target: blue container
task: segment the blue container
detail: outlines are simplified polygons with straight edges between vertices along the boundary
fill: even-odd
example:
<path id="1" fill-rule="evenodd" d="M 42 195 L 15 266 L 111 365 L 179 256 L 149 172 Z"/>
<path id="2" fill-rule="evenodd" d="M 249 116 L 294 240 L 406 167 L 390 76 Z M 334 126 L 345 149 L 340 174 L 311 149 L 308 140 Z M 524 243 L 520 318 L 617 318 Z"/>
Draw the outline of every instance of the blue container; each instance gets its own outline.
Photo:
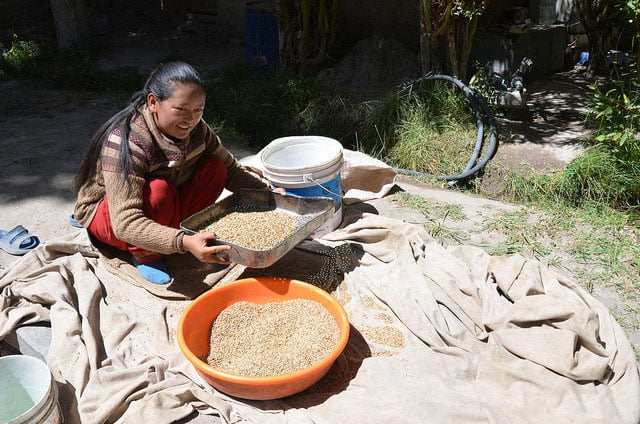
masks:
<path id="1" fill-rule="evenodd" d="M 284 188 L 287 193 L 301 197 L 327 197 L 333 199 L 335 206 L 333 216 L 314 233 L 317 237 L 335 229 L 342 220 L 342 188 L 340 171 L 343 163 L 343 149 L 341 143 L 334 139 L 321 136 L 291 136 L 275 139 L 259 153 L 264 175 L 274 187 Z"/>
<path id="2" fill-rule="evenodd" d="M 323 182 L 314 182 L 313 185 L 305 187 L 287 187 L 284 185 L 272 184 L 276 187 L 283 187 L 287 193 L 302 197 L 328 197 L 333 199 L 337 209 L 339 208 L 341 200 L 341 181 L 340 172 L 336 176 Z"/>
<path id="3" fill-rule="evenodd" d="M 262 75 L 268 74 L 276 69 L 279 61 L 279 37 L 278 26 L 274 12 L 274 1 L 257 1 L 255 2 L 247 2 L 245 14 L 245 61 L 258 73 Z"/>

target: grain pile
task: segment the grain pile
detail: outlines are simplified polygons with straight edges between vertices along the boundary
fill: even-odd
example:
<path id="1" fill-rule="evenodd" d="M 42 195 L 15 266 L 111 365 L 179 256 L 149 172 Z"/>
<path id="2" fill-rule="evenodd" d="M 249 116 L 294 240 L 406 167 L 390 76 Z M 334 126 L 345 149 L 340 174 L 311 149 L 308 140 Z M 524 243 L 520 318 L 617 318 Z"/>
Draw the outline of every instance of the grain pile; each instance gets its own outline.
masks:
<path id="1" fill-rule="evenodd" d="M 217 218 L 200 231 L 207 231 L 214 232 L 219 239 L 253 250 L 268 250 L 276 247 L 295 232 L 299 224 L 297 217 L 284 211 L 238 207 Z"/>
<path id="2" fill-rule="evenodd" d="M 213 323 L 210 334 L 210 352 L 204 360 L 211 366 L 233 374 L 251 376 L 273 376 L 291 372 L 305 368 L 324 358 L 337 346 L 340 336 L 339 328 L 333 317 L 325 307 L 316 301 L 304 299 L 294 299 L 281 302 L 272 302 L 261 305 L 245 301 L 236 303 L 223 310 Z"/>

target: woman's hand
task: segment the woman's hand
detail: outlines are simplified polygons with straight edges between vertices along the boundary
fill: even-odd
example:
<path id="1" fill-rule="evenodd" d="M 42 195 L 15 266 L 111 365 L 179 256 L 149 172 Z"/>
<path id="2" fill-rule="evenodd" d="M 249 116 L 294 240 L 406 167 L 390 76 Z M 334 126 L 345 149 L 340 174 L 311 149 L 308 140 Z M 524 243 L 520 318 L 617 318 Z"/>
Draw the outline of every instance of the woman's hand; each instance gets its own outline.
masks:
<path id="1" fill-rule="evenodd" d="M 209 246 L 208 241 L 216 238 L 216 234 L 211 232 L 203 232 L 190 235 L 185 234 L 183 237 L 183 248 L 195 256 L 199 261 L 207 263 L 230 264 L 231 263 L 223 258 L 217 254 L 231 249 L 231 246 L 223 245 Z"/>

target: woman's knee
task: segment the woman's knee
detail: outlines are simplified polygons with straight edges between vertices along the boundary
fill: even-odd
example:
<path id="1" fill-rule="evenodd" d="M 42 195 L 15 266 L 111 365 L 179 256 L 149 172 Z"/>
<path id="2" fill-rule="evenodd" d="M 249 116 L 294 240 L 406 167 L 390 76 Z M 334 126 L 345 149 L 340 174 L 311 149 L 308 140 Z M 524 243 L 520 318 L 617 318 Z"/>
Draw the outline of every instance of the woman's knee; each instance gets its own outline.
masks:
<path id="1" fill-rule="evenodd" d="M 165 220 L 160 218 L 164 216 L 168 218 L 172 216 L 176 207 L 178 196 L 178 192 L 174 186 L 166 180 L 162 179 L 151 179 L 145 184 L 143 193 L 145 214 L 149 217 L 161 221 Z"/>
<path id="2" fill-rule="evenodd" d="M 210 156 L 206 161 L 204 165 L 202 166 L 201 171 L 202 176 L 209 181 L 222 181 L 226 184 L 227 174 L 227 168 L 223 161 L 219 157 L 215 156 Z"/>

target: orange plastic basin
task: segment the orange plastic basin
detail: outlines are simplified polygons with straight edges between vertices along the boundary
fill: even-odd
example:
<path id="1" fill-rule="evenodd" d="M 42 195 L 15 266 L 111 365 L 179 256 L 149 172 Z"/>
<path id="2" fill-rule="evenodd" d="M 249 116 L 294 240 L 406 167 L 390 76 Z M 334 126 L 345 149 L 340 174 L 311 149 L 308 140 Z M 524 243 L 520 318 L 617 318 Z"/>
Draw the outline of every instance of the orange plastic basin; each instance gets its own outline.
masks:
<path id="1" fill-rule="evenodd" d="M 199 296 L 186 308 L 179 321 L 177 331 L 178 343 L 182 352 L 204 379 L 215 388 L 230 395 L 246 399 L 260 400 L 277 399 L 295 394 L 311 386 L 324 376 L 345 347 L 349 336 L 349 324 L 347 315 L 336 299 L 325 291 L 308 283 L 290 279 L 265 277 L 241 279 L 228 284 L 213 288 Z M 258 377 L 231 374 L 210 366 L 199 358 L 207 355 L 209 351 L 209 335 L 213 322 L 222 311 L 232 304 L 242 301 L 246 301 L 258 304 L 290 300 L 293 299 L 307 299 L 319 302 L 332 314 L 340 330 L 340 338 L 337 346 L 325 358 L 306 368 L 293 372 L 274 376 Z"/>

